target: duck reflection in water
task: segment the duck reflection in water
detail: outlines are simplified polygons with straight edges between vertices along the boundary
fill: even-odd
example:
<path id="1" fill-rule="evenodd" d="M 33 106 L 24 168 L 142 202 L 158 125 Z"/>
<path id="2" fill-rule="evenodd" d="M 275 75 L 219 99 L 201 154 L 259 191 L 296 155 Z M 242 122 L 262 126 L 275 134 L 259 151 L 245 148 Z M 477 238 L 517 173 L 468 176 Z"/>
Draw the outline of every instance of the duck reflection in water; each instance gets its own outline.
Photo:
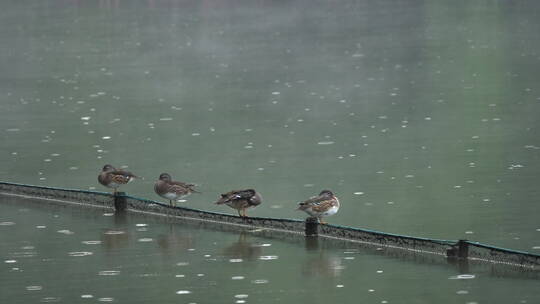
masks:
<path id="1" fill-rule="evenodd" d="M 261 256 L 262 250 L 261 246 L 258 246 L 249 241 L 249 233 L 244 231 L 239 234 L 238 241 L 233 243 L 227 247 L 223 249 L 223 255 L 230 258 L 237 259 L 241 259 L 251 261 L 258 259 Z"/>
<path id="2" fill-rule="evenodd" d="M 305 261 L 302 266 L 302 274 L 306 277 L 339 277 L 344 267 L 342 265 L 342 261 L 340 257 L 328 253 L 324 248 L 320 248 L 319 239 L 316 237 L 306 237 L 306 246 L 307 256 Z"/>
<path id="3" fill-rule="evenodd" d="M 129 246 L 130 237 L 127 228 L 126 212 L 115 212 L 113 216 L 114 224 L 114 228 L 107 228 L 102 230 L 101 237 L 101 242 L 106 251 L 113 251 L 117 249 L 125 248 Z"/>
<path id="4" fill-rule="evenodd" d="M 177 224 L 170 224 L 168 233 L 164 234 L 157 235 L 157 243 L 161 252 L 164 254 L 174 254 L 180 251 L 183 251 L 194 247 L 194 239 L 191 234 L 181 231 Z"/>

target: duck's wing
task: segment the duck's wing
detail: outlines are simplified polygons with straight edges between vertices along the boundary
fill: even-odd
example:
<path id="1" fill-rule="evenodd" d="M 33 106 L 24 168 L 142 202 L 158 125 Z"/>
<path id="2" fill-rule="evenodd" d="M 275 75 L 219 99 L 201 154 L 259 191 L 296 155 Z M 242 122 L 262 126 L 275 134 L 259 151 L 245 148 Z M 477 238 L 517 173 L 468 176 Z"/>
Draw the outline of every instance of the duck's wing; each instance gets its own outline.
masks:
<path id="1" fill-rule="evenodd" d="M 307 200 L 300 204 L 311 205 L 315 205 L 319 204 L 323 202 L 332 199 L 325 195 L 320 195 L 312 197 L 311 198 Z"/>
<path id="2" fill-rule="evenodd" d="M 116 169 L 112 171 L 110 171 L 111 174 L 116 175 L 121 175 L 126 177 L 135 178 L 139 178 L 139 177 L 132 173 L 132 172 L 120 169 Z"/>
<path id="3" fill-rule="evenodd" d="M 169 185 L 168 187 L 168 191 L 176 193 L 178 195 L 185 195 L 189 193 L 189 190 L 185 187 L 183 187 L 179 185 Z"/>
<path id="4" fill-rule="evenodd" d="M 110 175 L 111 180 L 116 183 L 119 184 L 126 184 L 135 178 L 139 178 L 131 172 L 119 169 L 117 169 L 106 173 L 109 177 Z"/>
<path id="5" fill-rule="evenodd" d="M 336 205 L 336 198 L 332 197 L 333 196 L 326 195 L 321 195 L 315 196 L 299 204 L 299 210 L 303 210 L 310 209 L 316 212 L 323 212 L 327 210 Z"/>
<path id="6" fill-rule="evenodd" d="M 223 194 L 221 194 L 221 198 L 215 203 L 218 204 L 223 204 L 231 202 L 234 200 L 242 199 L 242 192 L 244 191 L 238 190 L 234 190 Z"/>
<path id="7" fill-rule="evenodd" d="M 329 199 L 321 201 L 320 201 L 316 203 L 312 204 L 312 210 L 316 212 L 323 212 L 328 210 L 334 206 L 335 204 L 335 200 L 333 199 Z"/>
<path id="8" fill-rule="evenodd" d="M 236 200 L 237 199 L 244 199 L 248 200 L 252 198 L 254 195 L 253 196 L 253 191 L 247 190 L 238 190 L 240 191 L 235 191 Z"/>
<path id="9" fill-rule="evenodd" d="M 114 172 L 110 172 L 109 175 L 112 181 L 113 182 L 117 184 L 126 184 L 132 179 L 130 176 L 121 174 L 115 174 Z"/>
<path id="10" fill-rule="evenodd" d="M 188 194 L 192 192 L 201 193 L 194 189 L 195 185 L 193 184 L 186 183 L 182 182 L 174 181 L 168 184 L 169 188 L 170 191 L 179 194 L 183 195 Z"/>
<path id="11" fill-rule="evenodd" d="M 194 189 L 198 185 L 181 182 L 173 181 L 168 184 L 172 187 L 178 188 L 182 188 L 189 192 L 202 193 Z"/>

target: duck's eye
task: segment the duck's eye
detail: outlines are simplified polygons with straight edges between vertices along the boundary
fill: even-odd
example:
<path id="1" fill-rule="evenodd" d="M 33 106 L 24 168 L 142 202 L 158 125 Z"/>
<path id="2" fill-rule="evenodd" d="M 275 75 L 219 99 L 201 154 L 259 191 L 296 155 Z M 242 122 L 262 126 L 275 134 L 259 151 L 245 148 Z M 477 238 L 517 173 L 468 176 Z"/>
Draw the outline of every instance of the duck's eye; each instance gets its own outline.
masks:
<path id="1" fill-rule="evenodd" d="M 221 194 L 221 197 L 224 198 L 227 196 L 225 194 Z"/>

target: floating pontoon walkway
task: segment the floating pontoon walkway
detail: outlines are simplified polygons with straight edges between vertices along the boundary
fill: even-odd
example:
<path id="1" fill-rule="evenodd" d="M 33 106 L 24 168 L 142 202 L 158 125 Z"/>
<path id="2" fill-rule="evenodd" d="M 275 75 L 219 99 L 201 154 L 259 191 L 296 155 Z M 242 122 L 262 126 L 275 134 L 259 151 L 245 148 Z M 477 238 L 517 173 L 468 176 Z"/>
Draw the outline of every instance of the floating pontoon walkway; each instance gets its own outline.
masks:
<path id="1" fill-rule="evenodd" d="M 491 262 L 518 266 L 528 270 L 536 271 L 540 270 L 540 255 L 497 247 L 467 240 L 443 240 L 408 236 L 350 227 L 327 224 L 321 225 L 309 218 L 305 221 L 297 220 L 253 217 L 243 218 L 237 216 L 182 207 L 172 207 L 160 202 L 130 196 L 120 192 L 115 197 L 109 193 L 28 185 L 4 182 L 0 182 L 0 195 L 24 197 L 42 200 L 52 203 L 82 205 L 115 210 L 119 212 L 135 212 L 167 217 L 180 220 L 199 221 L 224 225 L 303 235 L 310 237 L 320 237 L 408 251 L 443 256 L 449 259 Z"/>

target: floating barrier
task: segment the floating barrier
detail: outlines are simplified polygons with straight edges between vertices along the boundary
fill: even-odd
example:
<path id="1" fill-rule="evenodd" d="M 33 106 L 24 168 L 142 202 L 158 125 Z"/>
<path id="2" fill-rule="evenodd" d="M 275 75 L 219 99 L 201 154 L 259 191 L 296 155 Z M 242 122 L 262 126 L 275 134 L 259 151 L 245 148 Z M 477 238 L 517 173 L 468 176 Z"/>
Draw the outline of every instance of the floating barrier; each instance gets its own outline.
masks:
<path id="1" fill-rule="evenodd" d="M 355 243 L 419 253 L 433 254 L 444 257 L 451 261 L 478 261 L 504 264 L 518 266 L 528 270 L 540 271 L 540 255 L 497 247 L 467 240 L 445 240 L 426 238 L 422 238 L 330 224 L 321 225 L 314 218 L 309 218 L 304 221 L 291 219 L 281 219 L 254 217 L 243 218 L 237 216 L 182 207 L 173 207 L 163 203 L 151 200 L 130 196 L 120 191 L 115 195 L 102 192 L 59 188 L 0 182 L 0 195 L 15 196 L 38 199 L 57 204 L 71 204 L 116 210 L 118 212 L 135 212 L 159 216 L 163 216 L 180 221 L 197 221 L 224 226 L 239 227 L 284 233 L 303 235 L 309 238 L 325 238 Z"/>

